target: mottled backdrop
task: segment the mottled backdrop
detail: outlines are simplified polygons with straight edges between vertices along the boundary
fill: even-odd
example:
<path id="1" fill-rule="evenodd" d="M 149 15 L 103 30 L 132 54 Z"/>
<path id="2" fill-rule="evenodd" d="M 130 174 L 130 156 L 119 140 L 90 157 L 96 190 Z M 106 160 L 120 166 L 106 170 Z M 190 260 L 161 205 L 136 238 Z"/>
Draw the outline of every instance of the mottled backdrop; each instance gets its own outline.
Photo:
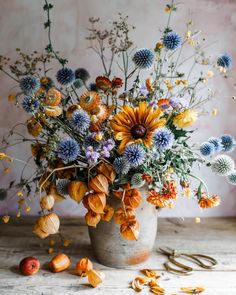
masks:
<path id="1" fill-rule="evenodd" d="M 167 2 L 162 0 L 51 0 L 55 6 L 53 13 L 53 35 L 54 43 L 64 56 L 69 58 L 69 65 L 74 68 L 79 67 L 89 67 L 92 77 L 102 73 L 99 61 L 91 50 L 87 49 L 88 44 L 85 40 L 88 24 L 88 17 L 93 16 L 99 16 L 107 23 L 115 18 L 118 12 L 130 15 L 130 22 L 137 27 L 133 37 L 138 47 L 148 47 L 153 48 L 160 36 L 159 27 L 166 23 L 168 15 L 164 11 L 164 7 Z M 193 18 L 194 28 L 202 30 L 202 38 L 206 37 L 206 44 L 212 44 L 208 49 L 214 57 L 223 52 L 227 51 L 236 59 L 235 39 L 236 19 L 236 0 L 182 0 L 178 10 L 171 23 L 176 32 L 184 32 L 186 19 Z M 16 56 L 14 48 L 21 47 L 26 53 L 35 50 L 42 51 L 47 43 L 47 36 L 43 28 L 45 18 L 42 8 L 44 0 L 0 0 L 0 38 L 1 42 L 0 54 L 9 55 L 12 59 Z M 196 135 L 195 140 L 199 142 L 210 136 L 217 136 L 223 133 L 232 133 L 236 137 L 235 124 L 235 117 L 236 105 L 231 98 L 235 93 L 234 85 L 234 78 L 227 79 L 217 79 L 215 83 L 216 93 L 216 100 L 209 105 L 210 109 L 221 108 L 218 116 L 208 118 L 204 117 L 200 119 L 198 125 L 202 129 Z M 236 189 L 229 185 L 219 177 L 215 177 L 206 169 L 199 174 L 209 183 L 209 190 L 222 196 L 222 205 L 214 210 L 201 211 L 195 203 L 180 196 L 174 210 L 161 210 L 161 216 L 176 216 L 180 217 L 195 216 L 218 216 L 223 215 L 236 216 Z M 6 133 L 8 129 L 19 121 L 24 121 L 26 117 L 23 113 L 6 100 L 9 92 L 14 92 L 15 84 L 0 73 L 0 136 Z M 84 210 L 72 201 L 67 201 L 56 206 L 57 213 L 67 215 L 79 215 Z M 17 208 L 15 196 L 10 197 L 7 202 L 0 202 L 0 215 L 16 212 Z M 1 186 L 4 187 L 6 183 L 20 173 L 22 166 L 14 165 L 11 174 L 5 174 L 1 172 Z M 26 149 L 22 146 L 16 146 L 10 151 L 19 158 L 26 159 L 29 155 Z M 28 203 L 32 208 L 30 214 L 37 214 L 39 208 L 37 204 Z M 55 71 L 59 68 L 55 67 Z"/>

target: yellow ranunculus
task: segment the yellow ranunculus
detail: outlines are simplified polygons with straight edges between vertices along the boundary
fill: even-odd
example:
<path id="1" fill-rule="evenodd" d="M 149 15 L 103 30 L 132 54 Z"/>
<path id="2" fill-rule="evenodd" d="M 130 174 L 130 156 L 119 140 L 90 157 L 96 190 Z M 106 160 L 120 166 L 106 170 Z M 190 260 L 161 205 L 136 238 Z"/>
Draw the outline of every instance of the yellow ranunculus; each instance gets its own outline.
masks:
<path id="1" fill-rule="evenodd" d="M 197 120 L 198 115 L 196 110 L 190 109 L 188 109 L 174 117 L 173 122 L 176 126 L 180 128 L 184 128 L 190 126 L 192 126 Z"/>

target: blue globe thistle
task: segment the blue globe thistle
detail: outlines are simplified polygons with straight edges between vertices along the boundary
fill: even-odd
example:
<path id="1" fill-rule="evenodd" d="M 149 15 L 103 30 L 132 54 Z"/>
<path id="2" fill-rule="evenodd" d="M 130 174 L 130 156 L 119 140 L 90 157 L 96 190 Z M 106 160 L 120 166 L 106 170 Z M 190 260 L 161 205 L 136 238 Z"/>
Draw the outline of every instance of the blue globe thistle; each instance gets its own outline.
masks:
<path id="1" fill-rule="evenodd" d="M 153 51 L 149 49 L 144 48 L 142 49 L 137 50 L 133 57 L 133 61 L 136 66 L 141 69 L 149 69 L 153 65 L 155 56 L 154 55 Z"/>
<path id="2" fill-rule="evenodd" d="M 209 142 L 203 142 L 200 147 L 200 153 L 204 156 L 210 156 L 214 154 L 215 150 L 214 144 Z"/>
<path id="3" fill-rule="evenodd" d="M 176 33 L 174 32 L 169 32 L 171 33 L 166 33 L 163 38 L 163 44 L 166 48 L 170 50 L 173 50 L 177 49 L 180 45 L 181 47 L 182 40 L 180 36 Z"/>
<path id="4" fill-rule="evenodd" d="M 217 65 L 221 67 L 229 69 L 231 68 L 233 63 L 232 59 L 230 55 L 226 53 L 224 53 L 224 54 L 219 57 L 218 57 L 217 61 Z"/>
<path id="5" fill-rule="evenodd" d="M 113 163 L 113 166 L 117 174 L 127 174 L 129 172 L 130 168 L 130 164 L 122 157 L 119 157 L 115 159 Z"/>
<path id="6" fill-rule="evenodd" d="M 82 68 L 79 68 L 75 70 L 75 77 L 76 79 L 80 79 L 84 82 L 85 82 L 90 78 L 90 74 L 89 73 L 86 69 Z"/>
<path id="7" fill-rule="evenodd" d="M 89 84 L 89 90 L 92 91 L 96 91 L 94 92 L 98 91 L 98 88 L 96 83 L 94 82 L 93 82 Z"/>
<path id="8" fill-rule="evenodd" d="M 28 76 L 21 78 L 21 79 L 19 83 L 21 90 L 27 95 L 31 95 L 38 91 L 40 88 L 40 79 L 36 77 L 32 76 Z"/>
<path id="9" fill-rule="evenodd" d="M 76 160 L 76 159 L 80 152 L 80 147 L 78 143 L 73 139 L 69 138 L 64 138 L 66 139 L 63 139 L 58 143 L 57 148 L 58 157 L 63 160 L 64 163 L 72 162 L 72 161 Z"/>
<path id="10" fill-rule="evenodd" d="M 214 145 L 215 151 L 216 152 L 220 152 L 222 150 L 222 146 L 221 139 L 216 137 L 210 137 L 208 140 L 208 142 Z"/>
<path id="11" fill-rule="evenodd" d="M 161 128 L 157 129 L 153 136 L 153 142 L 156 148 L 161 152 L 165 151 L 166 150 L 171 148 L 174 142 L 174 134 L 167 128 Z"/>
<path id="12" fill-rule="evenodd" d="M 65 67 L 65 68 L 60 69 L 57 73 L 56 77 L 58 82 L 62 85 L 65 86 L 69 85 L 74 82 L 75 78 L 75 75 L 73 70 L 69 68 Z"/>
<path id="13" fill-rule="evenodd" d="M 68 194 L 68 186 L 70 182 L 68 179 L 59 179 L 56 184 L 56 186 L 58 193 L 64 196 L 67 196 Z"/>
<path id="14" fill-rule="evenodd" d="M 25 96 L 23 99 L 21 104 L 24 110 L 28 113 L 34 114 L 39 108 L 40 103 L 39 102 L 37 99 L 33 98 L 30 96 Z"/>
<path id="15" fill-rule="evenodd" d="M 228 183 L 233 184 L 231 185 L 236 185 L 236 171 L 235 169 L 232 173 L 227 176 L 227 179 Z"/>
<path id="16" fill-rule="evenodd" d="M 219 155 L 212 161 L 211 166 L 212 171 L 216 174 L 222 176 L 227 176 L 232 173 L 235 167 L 235 164 L 232 158 L 226 155 Z"/>
<path id="17" fill-rule="evenodd" d="M 84 87 L 84 82 L 80 79 L 76 79 L 73 84 L 76 89 L 77 87 L 77 89 L 82 87 L 83 85 Z"/>
<path id="18" fill-rule="evenodd" d="M 71 126 L 76 130 L 79 131 L 85 131 L 89 128 L 90 122 L 90 118 L 87 112 L 81 109 L 80 109 L 73 112 L 72 117 L 70 121 Z"/>
<path id="19" fill-rule="evenodd" d="M 134 144 L 127 145 L 123 153 L 123 158 L 129 163 L 131 167 L 136 167 L 140 166 L 144 162 L 146 155 L 144 148 L 138 144 L 134 143 Z"/>
<path id="20" fill-rule="evenodd" d="M 221 138 L 221 142 L 223 147 L 222 150 L 225 152 L 232 152 L 234 149 L 236 144 L 235 139 L 230 135 L 226 134 L 219 137 Z"/>

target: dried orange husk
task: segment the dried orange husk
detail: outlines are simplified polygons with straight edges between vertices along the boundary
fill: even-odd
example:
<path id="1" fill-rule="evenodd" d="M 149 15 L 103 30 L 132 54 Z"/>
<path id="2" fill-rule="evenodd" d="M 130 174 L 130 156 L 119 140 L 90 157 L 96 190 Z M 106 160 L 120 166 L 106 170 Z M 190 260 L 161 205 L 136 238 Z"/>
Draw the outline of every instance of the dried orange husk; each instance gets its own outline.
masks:
<path id="1" fill-rule="evenodd" d="M 93 91 L 88 91 L 84 93 L 80 96 L 80 106 L 85 110 L 89 112 L 96 108 L 98 105 L 100 101 L 100 97 L 97 92 Z"/>
<path id="2" fill-rule="evenodd" d="M 83 198 L 85 194 L 88 190 L 88 188 L 85 182 L 79 181 L 80 180 L 77 180 L 70 182 L 67 189 L 70 196 L 70 197 L 78 203 L 80 203 Z"/>
<path id="3" fill-rule="evenodd" d="M 112 165 L 103 162 L 103 163 L 100 164 L 97 168 L 98 172 L 102 174 L 107 178 L 110 183 L 111 183 L 115 180 L 116 174 L 114 169 Z"/>
<path id="4" fill-rule="evenodd" d="M 150 291 L 155 294 L 158 295 L 162 295 L 166 294 L 166 293 L 165 289 L 161 287 L 161 286 L 157 284 L 156 286 L 150 287 Z"/>
<path id="5" fill-rule="evenodd" d="M 89 283 L 95 288 L 96 287 L 101 283 L 102 283 L 105 278 L 105 274 L 104 273 L 91 269 L 93 270 L 88 271 L 87 274 Z"/>
<path id="6" fill-rule="evenodd" d="M 141 290 L 143 289 L 142 285 L 147 284 L 149 279 L 147 278 L 139 277 L 135 277 L 137 278 L 134 278 L 131 284 L 132 288 L 137 292 L 143 291 Z"/>
<path id="7" fill-rule="evenodd" d="M 96 213 L 91 210 L 88 210 L 88 211 L 85 216 L 85 220 L 88 226 L 96 227 L 99 222 L 100 222 L 101 218 L 101 214 Z"/>
<path id="8" fill-rule="evenodd" d="M 43 197 L 42 197 L 40 201 L 40 205 L 42 209 L 44 209 L 51 210 L 53 207 L 55 203 L 55 199 L 54 199 L 53 195 L 47 195 Z"/>
<path id="9" fill-rule="evenodd" d="M 91 122 L 90 124 L 89 131 L 92 132 L 97 132 L 101 130 L 102 126 L 102 122 L 98 121 L 96 122 Z"/>
<path id="10" fill-rule="evenodd" d="M 83 199 L 82 200 L 83 205 L 87 210 L 91 210 L 90 209 L 88 202 L 88 195 L 85 195 Z"/>
<path id="11" fill-rule="evenodd" d="M 150 278 L 152 278 L 159 279 L 161 276 L 157 274 L 155 270 L 149 269 L 142 269 L 141 272 L 146 276 Z"/>
<path id="12" fill-rule="evenodd" d="M 75 269 L 77 274 L 81 276 L 86 276 L 89 271 L 93 269 L 93 265 L 91 261 L 87 258 L 83 258 L 81 259 L 77 262 L 76 267 Z"/>
<path id="13" fill-rule="evenodd" d="M 205 288 L 203 287 L 184 287 L 179 289 L 181 290 L 181 291 L 186 293 L 189 294 L 199 294 L 205 291 Z"/>
<path id="14" fill-rule="evenodd" d="M 108 188 L 109 186 L 107 178 L 102 174 L 98 174 L 98 175 L 94 177 L 90 180 L 89 185 L 90 189 L 95 190 L 93 191 L 98 192 L 105 193 L 107 196 L 108 194 Z"/>
<path id="15" fill-rule="evenodd" d="M 49 89 L 46 96 L 45 103 L 48 106 L 58 106 L 60 104 L 61 100 L 61 92 L 59 91 L 55 88 L 50 88 L 52 89 Z"/>
<path id="16" fill-rule="evenodd" d="M 47 116 L 52 117 L 57 117 L 61 115 L 62 113 L 62 108 L 61 108 L 58 106 L 48 106 L 44 108 L 44 111 Z"/>
<path id="17" fill-rule="evenodd" d="M 45 158 L 46 154 L 44 150 L 44 149 L 46 146 L 45 144 L 35 143 L 36 144 L 31 144 L 31 152 L 33 156 L 40 159 L 41 160 Z"/>
<path id="18" fill-rule="evenodd" d="M 70 266 L 71 262 L 68 256 L 62 253 L 60 253 L 58 254 L 52 258 L 52 259 L 49 263 L 49 267 L 52 272 L 57 273 L 67 269 Z"/>
<path id="19" fill-rule="evenodd" d="M 104 211 L 102 215 L 101 214 L 101 219 L 104 221 L 109 222 L 112 218 L 114 214 L 114 210 L 111 206 L 107 204 L 104 209 Z"/>
<path id="20" fill-rule="evenodd" d="M 27 127 L 28 133 L 34 137 L 38 137 L 41 133 L 43 128 L 40 122 L 38 122 L 38 121 L 35 117 L 31 117 L 26 123 L 27 123 Z"/>
<path id="21" fill-rule="evenodd" d="M 129 218 L 131 219 L 127 219 L 122 225 L 121 223 L 120 232 L 124 239 L 129 240 L 138 240 L 139 235 L 139 231 L 140 227 L 138 221 L 137 222 L 136 218 Z"/>
<path id="22" fill-rule="evenodd" d="M 88 196 L 88 204 L 91 210 L 96 213 L 100 213 L 100 214 L 104 212 L 104 209 L 106 205 L 106 195 L 103 193 L 90 193 Z"/>
<path id="23" fill-rule="evenodd" d="M 51 234 L 55 234 L 58 233 L 60 222 L 58 216 L 54 213 L 50 213 L 50 214 L 43 216 L 42 216 L 38 218 L 34 227 L 33 232 L 39 236 L 41 238 L 45 238 Z"/>
<path id="24" fill-rule="evenodd" d="M 126 207 L 125 209 L 123 208 L 119 208 L 115 211 L 114 216 L 114 222 L 119 225 L 123 224 L 127 219 L 134 218 L 136 217 L 135 211 L 130 207 Z"/>
<path id="25" fill-rule="evenodd" d="M 53 196 L 55 201 L 55 202 L 59 202 L 65 200 L 65 197 L 63 195 L 59 194 L 55 185 L 53 184 L 51 185 L 50 186 L 48 192 L 48 194 Z"/>
<path id="26" fill-rule="evenodd" d="M 74 112 L 75 111 L 79 109 L 81 107 L 78 105 L 73 105 L 69 106 L 66 112 L 66 115 L 67 119 L 71 119 L 72 115 Z"/>
<path id="27" fill-rule="evenodd" d="M 132 189 L 125 192 L 124 202 L 126 206 L 130 206 L 130 207 L 135 209 L 139 207 L 142 201 L 141 193 L 140 193 L 138 189 Z"/>

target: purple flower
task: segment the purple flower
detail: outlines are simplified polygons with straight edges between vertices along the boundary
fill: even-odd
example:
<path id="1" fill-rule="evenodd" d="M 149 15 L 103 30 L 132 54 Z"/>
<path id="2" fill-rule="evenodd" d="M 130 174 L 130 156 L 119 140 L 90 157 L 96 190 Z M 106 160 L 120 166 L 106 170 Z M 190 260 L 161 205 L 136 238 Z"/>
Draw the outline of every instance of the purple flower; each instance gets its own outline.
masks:
<path id="1" fill-rule="evenodd" d="M 110 157 L 110 153 L 108 149 L 107 149 L 105 146 L 101 152 L 101 155 L 105 158 L 109 158 Z"/>
<path id="2" fill-rule="evenodd" d="M 110 151 L 114 148 L 115 144 L 114 140 L 112 139 L 108 139 L 108 140 L 104 142 L 104 149 L 107 149 L 105 150 Z"/>
<path id="3" fill-rule="evenodd" d="M 143 97 L 147 96 L 148 92 L 148 91 L 145 85 L 142 85 L 140 89 L 140 92 L 141 96 L 145 96 Z"/>
<path id="4" fill-rule="evenodd" d="M 96 164 L 100 155 L 98 152 L 94 151 L 93 147 L 92 146 L 88 146 L 90 147 L 87 147 L 85 153 L 89 164 L 92 165 Z"/>
<path id="5" fill-rule="evenodd" d="M 180 108 L 181 104 L 180 106 L 180 102 L 179 98 L 175 97 L 170 98 L 170 102 L 169 100 L 171 106 L 173 109 L 177 109 Z"/>

